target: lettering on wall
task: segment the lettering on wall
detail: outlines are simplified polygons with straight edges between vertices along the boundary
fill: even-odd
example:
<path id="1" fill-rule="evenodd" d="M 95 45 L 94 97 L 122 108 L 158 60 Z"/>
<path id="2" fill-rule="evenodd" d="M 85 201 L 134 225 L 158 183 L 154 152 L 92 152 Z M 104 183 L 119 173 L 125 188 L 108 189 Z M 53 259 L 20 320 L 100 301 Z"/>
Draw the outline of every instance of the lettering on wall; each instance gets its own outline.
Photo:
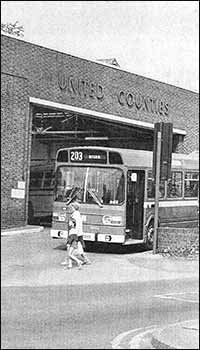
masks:
<path id="1" fill-rule="evenodd" d="M 137 110 L 144 111 L 150 113 L 154 113 L 166 116 L 168 116 L 169 112 L 169 108 L 168 103 L 163 101 L 159 99 L 152 98 L 147 96 L 146 97 L 138 93 L 132 93 L 128 92 L 120 91 L 118 95 L 118 101 L 121 106 L 127 106 L 130 108 L 134 108 Z"/>
<path id="2" fill-rule="evenodd" d="M 104 96 L 104 89 L 102 85 L 98 83 L 81 78 L 79 78 L 71 76 L 66 76 L 68 75 L 62 72 L 58 72 L 58 83 L 61 90 L 66 91 L 73 97 L 79 96 L 85 98 L 95 98 L 99 100 L 102 100 Z"/>
<path id="3" fill-rule="evenodd" d="M 103 99 L 105 95 L 103 86 L 97 82 L 91 81 L 87 79 L 76 77 L 70 75 L 68 76 L 65 72 L 61 71 L 58 74 L 58 84 L 61 90 L 70 94 L 74 98 L 78 97 L 87 98 L 91 98 L 99 100 Z M 135 112 L 139 111 L 143 111 L 152 114 L 156 114 L 164 116 L 169 116 L 169 106 L 167 102 L 159 99 L 150 97 L 148 96 L 144 96 L 138 92 L 134 93 L 128 92 L 121 90 L 117 95 L 118 103 L 122 106 L 127 107 L 130 109 L 134 108 Z"/>

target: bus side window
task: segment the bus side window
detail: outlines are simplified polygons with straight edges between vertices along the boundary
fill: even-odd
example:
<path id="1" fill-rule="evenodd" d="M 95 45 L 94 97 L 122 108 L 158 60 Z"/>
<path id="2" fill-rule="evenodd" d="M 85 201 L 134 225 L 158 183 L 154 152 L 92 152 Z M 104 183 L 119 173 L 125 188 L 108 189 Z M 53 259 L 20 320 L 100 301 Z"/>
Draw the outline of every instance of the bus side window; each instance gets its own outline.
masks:
<path id="1" fill-rule="evenodd" d="M 182 173 L 180 172 L 172 172 L 172 175 L 168 182 L 167 189 L 167 197 L 170 198 L 175 198 L 182 197 Z"/>
<path id="2" fill-rule="evenodd" d="M 155 198 L 155 183 L 153 178 L 152 177 L 152 172 L 150 171 L 148 171 L 147 188 L 147 198 Z M 164 182 L 162 179 L 160 182 L 159 190 L 160 194 L 160 198 L 164 198 L 165 194 L 165 187 Z"/>
<path id="3" fill-rule="evenodd" d="M 198 197 L 199 189 L 199 184 L 198 173 L 192 172 L 187 172 L 186 174 L 185 172 L 184 187 L 184 196 L 187 197 Z"/>
<path id="4" fill-rule="evenodd" d="M 42 184 L 43 174 L 43 172 L 38 172 L 34 171 L 36 172 L 31 172 L 30 175 L 30 189 L 40 189 Z"/>

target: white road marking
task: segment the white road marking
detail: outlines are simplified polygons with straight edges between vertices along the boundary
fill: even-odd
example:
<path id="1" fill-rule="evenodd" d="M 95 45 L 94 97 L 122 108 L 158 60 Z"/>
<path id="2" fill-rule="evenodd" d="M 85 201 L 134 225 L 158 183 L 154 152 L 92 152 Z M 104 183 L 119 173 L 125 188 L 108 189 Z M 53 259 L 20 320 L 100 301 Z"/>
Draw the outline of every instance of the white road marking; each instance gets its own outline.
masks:
<path id="1" fill-rule="evenodd" d="M 141 345 L 142 341 L 145 341 L 144 337 L 149 334 L 149 335 L 153 334 L 151 333 L 156 330 L 155 326 L 151 326 L 153 327 L 146 327 L 149 328 L 149 329 L 136 335 L 136 336 L 132 338 L 130 342 L 128 343 L 129 347 L 127 348 L 134 349 L 139 349 Z"/>
<path id="2" fill-rule="evenodd" d="M 144 328 L 139 328 L 137 329 L 129 330 L 129 331 L 121 333 L 111 341 L 112 348 L 115 349 L 121 349 L 121 347 L 119 345 L 126 336 L 133 332 L 133 333 L 143 329 Z"/>
<path id="3" fill-rule="evenodd" d="M 145 342 L 145 336 L 146 336 L 154 331 L 160 327 L 157 325 L 153 325 L 151 326 L 134 329 L 121 333 L 111 341 L 112 348 L 115 349 L 123 349 L 122 344 L 124 342 L 126 346 L 127 349 L 138 349 L 143 339 Z M 180 292 L 176 293 L 172 293 L 166 294 L 154 295 L 154 297 L 164 299 L 170 299 L 195 303 L 198 303 L 199 301 L 191 299 L 187 299 L 188 294 L 189 295 L 197 295 L 198 297 L 198 292 Z"/>
<path id="4" fill-rule="evenodd" d="M 189 295 L 192 294 L 192 295 L 196 294 L 198 297 L 198 292 L 180 292 L 178 293 L 172 293 L 160 295 L 155 295 L 153 296 L 158 298 L 165 299 L 171 299 L 181 301 L 189 302 L 193 303 L 197 303 L 200 301 L 192 299 L 188 299 L 187 297 L 188 293 Z M 181 298 L 181 294 L 182 296 L 186 296 Z"/>
<path id="5" fill-rule="evenodd" d="M 150 329 L 151 330 L 154 330 L 156 326 L 155 325 L 151 325 L 153 326 L 144 327 L 130 330 L 126 332 L 124 332 L 120 334 L 111 341 L 112 348 L 115 349 L 123 349 L 120 345 L 125 339 L 125 338 L 131 334 L 134 336 L 131 339 L 128 343 L 131 347 L 134 340 L 135 338 L 137 342 L 138 341 L 141 340 L 142 336 L 148 333 Z M 140 333 L 136 335 L 133 335 L 138 332 L 139 330 L 140 332 Z"/>

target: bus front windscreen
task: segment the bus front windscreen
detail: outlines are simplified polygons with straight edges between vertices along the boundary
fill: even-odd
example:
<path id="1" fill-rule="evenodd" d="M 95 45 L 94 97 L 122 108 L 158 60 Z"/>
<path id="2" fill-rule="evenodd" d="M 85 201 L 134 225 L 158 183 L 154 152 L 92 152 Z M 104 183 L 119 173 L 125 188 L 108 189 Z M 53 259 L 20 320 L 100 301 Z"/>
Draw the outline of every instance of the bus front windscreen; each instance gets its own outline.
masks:
<path id="1" fill-rule="evenodd" d="M 59 201 L 64 202 L 68 204 L 74 199 L 76 199 L 83 203 L 88 203 L 95 204 L 101 206 L 105 204 L 111 204 L 117 205 L 122 204 L 125 198 L 125 179 L 123 171 L 121 169 L 117 168 L 89 167 L 61 166 L 57 169 L 56 174 L 55 201 Z"/>

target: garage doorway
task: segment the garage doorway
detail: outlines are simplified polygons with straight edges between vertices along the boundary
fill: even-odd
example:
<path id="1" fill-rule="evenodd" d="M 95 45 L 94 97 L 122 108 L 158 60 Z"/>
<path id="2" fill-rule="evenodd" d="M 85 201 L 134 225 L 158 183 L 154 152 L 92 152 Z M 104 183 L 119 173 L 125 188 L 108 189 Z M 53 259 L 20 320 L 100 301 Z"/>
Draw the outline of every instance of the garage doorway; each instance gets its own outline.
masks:
<path id="1" fill-rule="evenodd" d="M 48 204 L 53 202 L 53 171 L 55 163 L 55 158 L 57 150 L 62 147 L 83 146 L 95 146 L 115 148 L 124 148 L 135 149 L 152 150 L 153 142 L 153 130 L 139 127 L 122 123 L 118 121 L 104 119 L 93 115 L 93 112 L 85 114 L 72 110 L 65 110 L 58 108 L 53 108 L 49 106 L 44 106 L 36 104 L 31 104 L 32 135 L 31 148 L 31 160 L 29 184 L 28 219 L 28 224 L 34 224 L 51 225 L 52 208 L 49 215 L 49 210 L 45 204 L 45 197 L 49 199 Z M 51 181 L 48 177 L 51 171 L 52 174 Z M 50 181 L 49 188 L 44 186 Z M 36 184 L 41 187 L 36 189 Z M 51 169 L 49 172 L 44 169 Z"/>

